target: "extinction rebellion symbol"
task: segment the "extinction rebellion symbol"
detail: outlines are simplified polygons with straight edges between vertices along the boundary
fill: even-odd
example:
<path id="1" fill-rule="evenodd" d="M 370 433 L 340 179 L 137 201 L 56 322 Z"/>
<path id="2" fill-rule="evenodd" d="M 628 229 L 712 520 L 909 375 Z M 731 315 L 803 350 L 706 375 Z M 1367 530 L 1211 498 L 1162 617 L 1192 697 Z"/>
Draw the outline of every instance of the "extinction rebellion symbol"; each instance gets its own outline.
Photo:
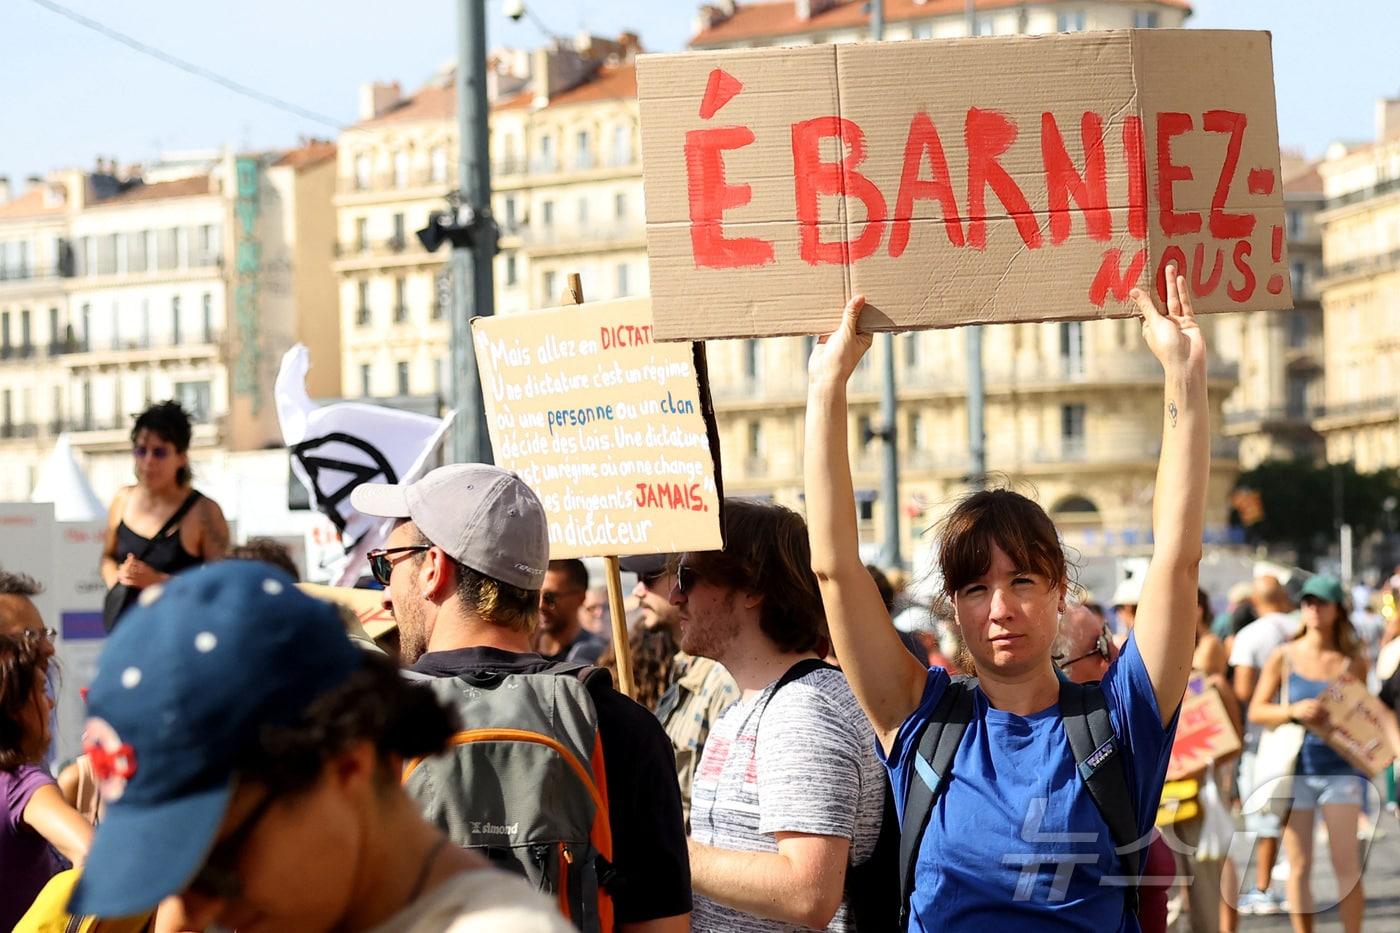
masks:
<path id="1" fill-rule="evenodd" d="M 380 481 L 390 484 L 398 482 L 397 474 L 387 459 L 375 446 L 364 440 L 344 433 L 334 432 L 290 446 L 290 453 L 304 469 L 319 509 L 328 517 L 340 533 L 345 533 L 347 523 L 339 507 L 355 487 L 365 482 Z M 359 462 L 312 453 L 331 444 L 342 444 L 362 453 L 368 462 Z M 331 491 L 323 487 L 323 472 L 344 474 L 349 478 Z"/>

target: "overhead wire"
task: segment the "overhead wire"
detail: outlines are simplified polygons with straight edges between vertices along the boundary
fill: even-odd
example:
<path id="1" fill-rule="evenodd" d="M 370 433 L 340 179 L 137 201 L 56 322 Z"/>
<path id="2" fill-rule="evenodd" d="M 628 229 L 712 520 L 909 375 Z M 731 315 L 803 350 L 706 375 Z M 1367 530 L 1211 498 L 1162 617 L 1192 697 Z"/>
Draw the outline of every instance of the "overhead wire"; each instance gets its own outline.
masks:
<path id="1" fill-rule="evenodd" d="M 303 107 L 271 94 L 265 93 L 196 63 L 191 62 L 135 38 L 52 0 L 29 0 L 35 4 L 147 56 L 216 84 L 232 92 L 302 118 L 339 130 L 344 128 L 340 121 Z"/>

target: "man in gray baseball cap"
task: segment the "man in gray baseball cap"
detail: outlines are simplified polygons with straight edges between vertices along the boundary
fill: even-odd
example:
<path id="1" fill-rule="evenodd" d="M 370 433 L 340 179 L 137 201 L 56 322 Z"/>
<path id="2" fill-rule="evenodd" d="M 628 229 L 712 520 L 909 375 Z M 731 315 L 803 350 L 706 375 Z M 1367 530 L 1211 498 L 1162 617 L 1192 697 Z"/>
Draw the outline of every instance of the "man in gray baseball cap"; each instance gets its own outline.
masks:
<path id="1" fill-rule="evenodd" d="M 385 607 L 394 613 L 400 632 L 400 656 L 411 665 L 425 653 L 457 641 L 460 627 L 491 634 L 498 628 L 528 638 L 537 621 L 539 594 L 548 561 L 548 532 L 543 508 L 536 494 L 515 474 L 491 465 L 455 464 L 438 468 L 410 485 L 361 484 L 352 491 L 351 502 L 363 514 L 399 520 L 382 547 L 369 553 L 370 567 L 377 581 L 385 587 Z M 439 625 L 439 617 L 447 617 L 447 624 Z"/>
<path id="2" fill-rule="evenodd" d="M 398 519 L 384 546 L 369 553 L 373 576 L 386 587 L 385 604 L 400 625 L 400 656 L 415 674 L 476 683 L 507 675 L 578 675 L 580 664 L 555 665 L 531 650 L 531 635 L 539 620 L 540 595 L 549 561 L 547 520 L 539 499 L 517 474 L 486 464 L 459 464 L 442 467 L 407 485 L 360 485 L 352 492 L 351 503 L 364 514 Z M 651 712 L 607 686 L 603 688 L 586 691 L 593 703 L 605 772 L 613 851 L 608 877 L 618 929 L 626 933 L 671 933 L 689 929 L 691 885 L 679 789 L 674 780 L 659 780 L 672 772 L 671 743 Z M 508 787 L 510 792 L 540 800 L 544 787 Z M 481 793 L 500 796 L 508 788 L 499 781 Z M 476 726 L 500 727 L 509 723 L 479 721 Z"/>

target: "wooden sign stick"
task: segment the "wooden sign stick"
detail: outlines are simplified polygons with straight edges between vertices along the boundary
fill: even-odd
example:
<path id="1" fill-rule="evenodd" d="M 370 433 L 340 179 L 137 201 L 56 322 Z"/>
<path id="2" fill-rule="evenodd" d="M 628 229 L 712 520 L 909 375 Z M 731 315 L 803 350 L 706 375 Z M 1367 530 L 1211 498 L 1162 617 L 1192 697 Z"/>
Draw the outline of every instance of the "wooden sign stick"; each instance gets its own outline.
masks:
<path id="1" fill-rule="evenodd" d="M 603 556 L 608 594 L 613 644 L 620 690 L 631 699 L 636 697 L 623 597 L 618 556 Z M 565 303 L 582 304 L 584 299 L 580 275 L 572 272 L 568 277 L 568 292 Z"/>

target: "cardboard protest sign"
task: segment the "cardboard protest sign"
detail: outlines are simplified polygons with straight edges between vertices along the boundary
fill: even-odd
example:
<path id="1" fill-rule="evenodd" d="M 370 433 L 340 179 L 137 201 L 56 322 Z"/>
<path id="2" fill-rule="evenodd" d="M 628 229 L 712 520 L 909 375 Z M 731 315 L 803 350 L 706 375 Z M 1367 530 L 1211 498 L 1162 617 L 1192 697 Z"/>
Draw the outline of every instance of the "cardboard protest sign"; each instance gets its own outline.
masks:
<path id="1" fill-rule="evenodd" d="M 649 301 L 632 298 L 515 315 L 474 319 L 471 325 L 496 463 L 520 474 L 542 499 L 549 520 L 550 558 L 661 553 L 722 548 L 720 513 L 722 495 L 717 434 L 701 344 L 654 344 Z"/>
<path id="2" fill-rule="evenodd" d="M 1319 703 L 1327 712 L 1329 720 L 1325 741 L 1351 764 L 1370 777 L 1378 775 L 1395 757 L 1383 730 L 1382 717 L 1387 713 L 1378 698 L 1370 694 L 1365 685 L 1350 677 L 1344 677 L 1328 686 L 1318 698 Z"/>
<path id="3" fill-rule="evenodd" d="M 1197 312 L 1291 308 L 1269 34 L 1195 29 L 1130 31 L 778 48 L 642 56 L 637 64 L 655 335 L 662 340 L 817 333 L 834 328 L 846 297 L 862 292 L 870 302 L 861 322 L 869 330 L 894 330 L 1009 321 L 1069 320 L 1132 315 L 1131 287 L 1165 286 L 1161 271 L 1171 261 L 1187 276 Z"/>
<path id="4" fill-rule="evenodd" d="M 1200 676 L 1192 676 L 1183 700 L 1166 776 L 1167 781 L 1177 780 L 1199 771 L 1217 760 L 1239 752 L 1242 747 L 1240 738 L 1217 690 Z"/>
<path id="5" fill-rule="evenodd" d="M 371 639 L 377 639 L 396 628 L 396 622 L 392 613 L 383 608 L 384 591 L 378 590 L 323 585 L 316 583 L 302 582 L 297 585 L 304 592 L 313 597 L 337 604 L 350 610 L 355 616 L 362 631 L 349 630 L 349 635 L 361 634 Z"/>

